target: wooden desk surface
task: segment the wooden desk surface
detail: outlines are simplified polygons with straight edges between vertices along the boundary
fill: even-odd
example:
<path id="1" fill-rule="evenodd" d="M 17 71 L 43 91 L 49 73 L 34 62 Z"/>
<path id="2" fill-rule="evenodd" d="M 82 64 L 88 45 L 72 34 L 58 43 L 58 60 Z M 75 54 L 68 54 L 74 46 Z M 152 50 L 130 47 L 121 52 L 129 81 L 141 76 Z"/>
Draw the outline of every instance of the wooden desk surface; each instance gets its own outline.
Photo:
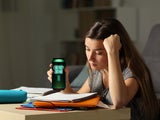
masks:
<path id="1" fill-rule="evenodd" d="M 130 118 L 130 110 L 129 108 L 125 108 L 117 110 L 106 109 L 88 110 L 73 111 L 67 112 L 62 112 L 44 111 L 26 110 L 19 110 L 14 108 L 21 106 L 19 105 L 21 104 L 0 104 L 0 120 L 105 120 L 129 120 Z"/>

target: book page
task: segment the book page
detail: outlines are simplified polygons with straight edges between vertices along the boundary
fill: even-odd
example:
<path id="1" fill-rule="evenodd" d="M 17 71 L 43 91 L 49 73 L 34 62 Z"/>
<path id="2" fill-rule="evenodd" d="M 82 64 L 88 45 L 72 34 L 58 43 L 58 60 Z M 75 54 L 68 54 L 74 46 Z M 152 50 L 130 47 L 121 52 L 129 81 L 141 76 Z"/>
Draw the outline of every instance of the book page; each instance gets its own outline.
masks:
<path id="1" fill-rule="evenodd" d="M 15 90 L 21 90 L 25 91 L 29 94 L 42 94 L 48 91 L 52 90 L 52 88 L 44 88 L 32 87 L 28 87 L 22 86 L 14 89 Z"/>
<path id="2" fill-rule="evenodd" d="M 108 109 L 109 107 L 110 109 L 109 105 L 105 104 L 101 101 L 99 101 L 97 105 L 97 107 L 106 108 Z"/>

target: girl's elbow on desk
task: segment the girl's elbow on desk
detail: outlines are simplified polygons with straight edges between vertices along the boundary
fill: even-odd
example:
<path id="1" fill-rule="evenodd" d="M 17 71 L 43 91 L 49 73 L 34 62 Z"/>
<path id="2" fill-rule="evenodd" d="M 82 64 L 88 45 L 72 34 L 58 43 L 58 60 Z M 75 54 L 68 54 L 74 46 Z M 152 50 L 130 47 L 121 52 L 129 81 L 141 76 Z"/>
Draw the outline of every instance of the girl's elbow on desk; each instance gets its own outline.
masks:
<path id="1" fill-rule="evenodd" d="M 112 108 L 114 109 L 118 109 L 126 106 L 128 102 L 124 100 L 118 100 L 120 101 L 116 100 L 118 101 L 113 101 L 113 105 Z"/>

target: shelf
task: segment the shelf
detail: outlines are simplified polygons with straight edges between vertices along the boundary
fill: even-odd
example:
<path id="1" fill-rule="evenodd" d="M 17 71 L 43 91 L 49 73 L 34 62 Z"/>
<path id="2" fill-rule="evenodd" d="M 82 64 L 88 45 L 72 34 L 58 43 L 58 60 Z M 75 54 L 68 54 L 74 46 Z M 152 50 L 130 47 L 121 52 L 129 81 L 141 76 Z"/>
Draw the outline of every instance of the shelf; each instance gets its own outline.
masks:
<path id="1" fill-rule="evenodd" d="M 76 12 L 81 11 L 90 11 L 103 10 L 112 10 L 117 8 L 115 7 L 103 6 L 101 7 L 84 7 L 78 8 L 74 8 L 60 9 L 63 11 L 67 11 L 65 12 L 72 11 L 78 11 Z"/>
<path id="2" fill-rule="evenodd" d="M 61 0 L 61 5 L 62 9 L 79 9 L 77 10 L 82 9 L 84 9 L 97 8 L 95 9 L 99 8 L 110 7 L 112 4 L 112 0 Z"/>
<path id="3" fill-rule="evenodd" d="M 69 40 L 68 41 L 66 40 L 64 41 L 63 42 L 62 40 L 61 45 L 63 49 L 61 52 L 62 56 L 63 57 L 65 58 L 67 65 L 84 65 L 86 62 L 85 49 L 84 45 L 84 41 L 76 40 L 78 41 L 74 40 L 71 40 L 73 41 Z"/>
<path id="4" fill-rule="evenodd" d="M 75 15 L 77 20 L 77 28 L 78 34 L 80 38 L 84 37 L 85 33 L 89 30 L 90 26 L 93 25 L 94 22 L 102 19 L 111 18 L 115 18 L 119 20 L 124 26 L 128 32 L 132 40 L 135 41 L 137 40 L 137 21 L 137 9 L 133 7 L 111 7 L 109 6 L 105 7 L 89 7 L 77 8 L 63 9 L 62 11 L 66 12 L 61 14 L 70 15 Z M 128 12 L 129 11 L 131 12 Z"/>

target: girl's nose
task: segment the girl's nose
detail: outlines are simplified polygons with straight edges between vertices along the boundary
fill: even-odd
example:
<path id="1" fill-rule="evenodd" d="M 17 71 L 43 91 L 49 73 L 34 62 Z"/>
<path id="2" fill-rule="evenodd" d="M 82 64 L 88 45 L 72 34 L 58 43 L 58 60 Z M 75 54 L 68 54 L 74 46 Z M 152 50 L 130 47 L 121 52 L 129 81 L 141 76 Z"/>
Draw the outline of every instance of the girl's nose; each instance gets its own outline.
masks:
<path id="1" fill-rule="evenodd" d="M 88 59 L 89 61 L 93 61 L 95 58 L 94 53 L 92 52 L 90 52 Z"/>

